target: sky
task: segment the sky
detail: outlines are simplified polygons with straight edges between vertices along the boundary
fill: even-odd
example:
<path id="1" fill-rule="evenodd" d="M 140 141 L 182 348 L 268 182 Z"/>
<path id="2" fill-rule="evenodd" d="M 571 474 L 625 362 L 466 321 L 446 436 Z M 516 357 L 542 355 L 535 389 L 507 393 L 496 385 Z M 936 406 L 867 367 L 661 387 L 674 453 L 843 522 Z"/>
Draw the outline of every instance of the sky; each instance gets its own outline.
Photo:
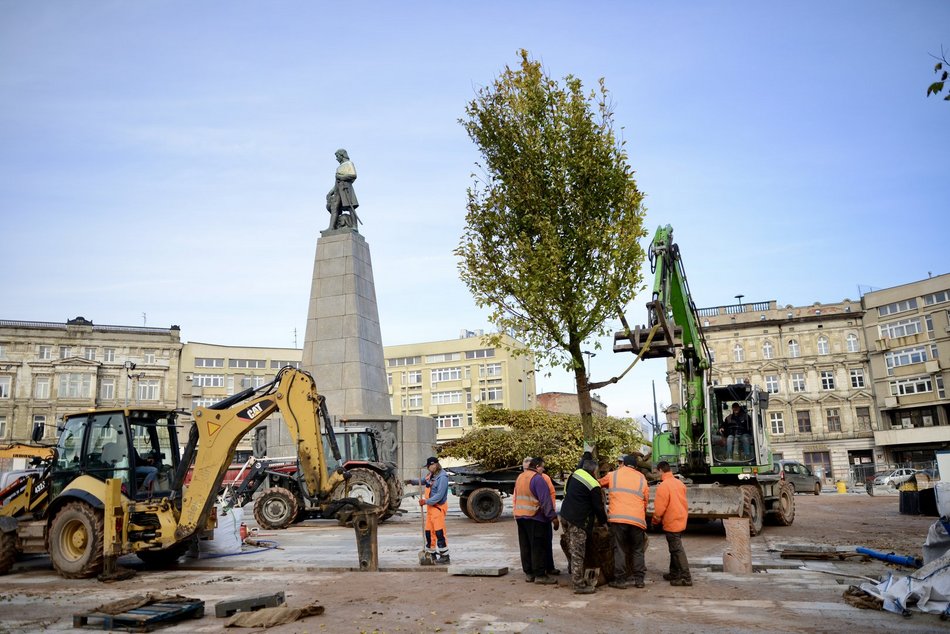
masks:
<path id="1" fill-rule="evenodd" d="M 805 1 L 793 3 L 729 2 L 368 2 L 330 3 L 283 1 L 0 1 L 0 319 L 60 322 L 81 315 L 99 324 L 180 326 L 183 341 L 270 347 L 302 347 L 316 238 L 328 222 L 324 196 L 333 182 L 335 149 L 345 147 L 357 168 L 362 232 L 371 249 L 383 342 L 388 345 L 457 338 L 461 329 L 493 329 L 459 277 L 454 250 L 463 232 L 466 195 L 479 154 L 459 123 L 467 103 L 526 48 L 555 77 L 577 75 L 589 88 L 604 77 L 640 189 L 646 194 L 646 228 L 672 224 L 698 307 L 776 299 L 781 305 L 858 299 L 860 287 L 883 288 L 948 272 L 950 103 L 925 95 L 941 45 L 950 50 L 950 2 Z M 643 362 L 618 384 L 598 391 L 612 415 L 638 417 L 652 411 L 651 381 L 662 405 L 671 402 L 662 360 Z M 614 353 L 607 338 L 589 343 L 593 381 L 619 374 L 632 358 Z M 574 391 L 570 374 L 539 371 L 537 391 Z M 643 292 L 625 310 L 630 325 L 646 320 Z"/>

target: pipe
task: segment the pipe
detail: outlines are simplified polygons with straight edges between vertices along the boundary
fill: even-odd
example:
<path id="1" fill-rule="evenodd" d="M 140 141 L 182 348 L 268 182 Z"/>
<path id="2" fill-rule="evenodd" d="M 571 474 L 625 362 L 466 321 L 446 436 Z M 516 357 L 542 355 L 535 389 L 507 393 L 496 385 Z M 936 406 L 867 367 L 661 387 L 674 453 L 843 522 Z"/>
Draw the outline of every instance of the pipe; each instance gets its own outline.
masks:
<path id="1" fill-rule="evenodd" d="M 893 553 L 884 553 L 866 548 L 862 547 L 858 547 L 855 552 L 890 563 L 918 568 L 922 566 L 922 560 L 917 557 L 901 555 L 897 555 Z"/>

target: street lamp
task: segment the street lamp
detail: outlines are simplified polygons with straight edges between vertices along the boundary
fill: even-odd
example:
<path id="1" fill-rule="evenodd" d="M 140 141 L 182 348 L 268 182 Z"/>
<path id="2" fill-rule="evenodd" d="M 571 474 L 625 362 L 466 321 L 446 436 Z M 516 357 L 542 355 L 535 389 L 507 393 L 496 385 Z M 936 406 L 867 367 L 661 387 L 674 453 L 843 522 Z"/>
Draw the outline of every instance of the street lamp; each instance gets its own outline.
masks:
<path id="1" fill-rule="evenodd" d="M 588 351 L 582 351 L 582 354 L 587 356 L 587 373 L 588 379 L 592 376 L 591 368 L 591 358 L 596 357 L 596 353 Z"/>
<path id="2" fill-rule="evenodd" d="M 739 294 L 735 296 L 734 297 L 738 300 L 738 304 L 741 308 L 742 304 L 742 299 L 744 296 L 744 294 Z"/>

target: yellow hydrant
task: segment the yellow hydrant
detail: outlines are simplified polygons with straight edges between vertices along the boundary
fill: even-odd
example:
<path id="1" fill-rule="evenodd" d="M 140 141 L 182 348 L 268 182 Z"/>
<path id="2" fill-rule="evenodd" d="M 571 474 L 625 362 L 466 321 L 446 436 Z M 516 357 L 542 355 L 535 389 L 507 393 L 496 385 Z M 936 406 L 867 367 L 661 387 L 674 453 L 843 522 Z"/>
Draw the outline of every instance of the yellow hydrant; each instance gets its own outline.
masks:
<path id="1" fill-rule="evenodd" d="M 841 481 L 839 480 L 836 484 L 837 489 L 837 493 L 842 494 L 848 493 L 847 492 L 847 485 L 845 481 Z"/>

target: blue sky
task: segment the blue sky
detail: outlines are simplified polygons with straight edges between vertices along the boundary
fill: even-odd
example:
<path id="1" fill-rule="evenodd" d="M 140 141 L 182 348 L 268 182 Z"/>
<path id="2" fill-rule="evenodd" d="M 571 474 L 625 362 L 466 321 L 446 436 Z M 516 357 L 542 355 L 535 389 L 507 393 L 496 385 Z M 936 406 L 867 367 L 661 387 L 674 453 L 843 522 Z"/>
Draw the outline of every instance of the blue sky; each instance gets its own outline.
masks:
<path id="1" fill-rule="evenodd" d="M 183 339 L 235 345 L 290 346 L 302 343 L 315 239 L 329 219 L 322 205 L 335 168 L 334 149 L 346 147 L 357 166 L 362 231 L 372 250 L 384 344 L 455 338 L 461 328 L 490 328 L 459 279 L 452 251 L 462 233 L 465 195 L 478 154 L 458 123 L 467 102 L 526 47 L 555 77 L 573 73 L 590 86 L 605 77 L 647 207 L 647 225 L 673 224 L 698 306 L 776 299 L 784 305 L 857 299 L 859 284 L 880 288 L 948 272 L 950 104 L 924 96 L 941 43 L 950 50 L 950 2 L 675 2 L 370 3 L 262 2 L 0 2 L 0 308 L 0 319 L 63 321 L 76 315 L 111 324 L 181 325 Z M 615 415 L 650 411 L 650 379 L 656 379 L 659 399 L 669 402 L 661 361 L 653 361 L 599 394 Z M 629 359 L 612 354 L 606 341 L 592 363 L 595 380 L 620 371 Z M 572 390 L 570 376 L 539 378 L 539 390 Z M 631 323 L 645 319 L 642 296 L 627 309 Z"/>

